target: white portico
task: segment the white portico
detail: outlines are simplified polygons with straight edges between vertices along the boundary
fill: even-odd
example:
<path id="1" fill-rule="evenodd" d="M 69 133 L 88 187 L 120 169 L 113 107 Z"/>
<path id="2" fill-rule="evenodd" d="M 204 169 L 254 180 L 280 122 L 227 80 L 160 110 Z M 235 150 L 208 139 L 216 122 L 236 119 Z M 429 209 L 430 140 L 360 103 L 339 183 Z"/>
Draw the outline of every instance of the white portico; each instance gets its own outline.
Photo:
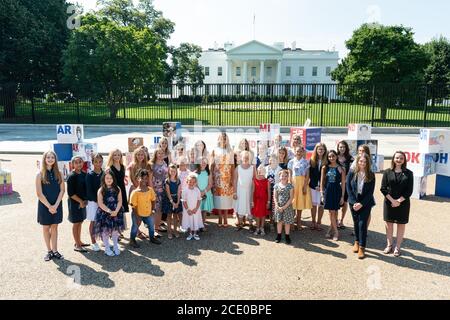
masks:
<path id="1" fill-rule="evenodd" d="M 248 83 L 263 84 L 302 83 L 331 83 L 331 71 L 337 67 L 339 58 L 337 51 L 313 50 L 303 50 L 296 47 L 294 42 L 290 48 L 285 48 L 283 43 L 276 43 L 273 45 L 268 45 L 256 40 L 254 40 L 235 47 L 232 43 L 226 43 L 224 48 L 214 48 L 203 52 L 199 60 L 204 69 L 205 77 L 204 84 L 244 84 Z"/>

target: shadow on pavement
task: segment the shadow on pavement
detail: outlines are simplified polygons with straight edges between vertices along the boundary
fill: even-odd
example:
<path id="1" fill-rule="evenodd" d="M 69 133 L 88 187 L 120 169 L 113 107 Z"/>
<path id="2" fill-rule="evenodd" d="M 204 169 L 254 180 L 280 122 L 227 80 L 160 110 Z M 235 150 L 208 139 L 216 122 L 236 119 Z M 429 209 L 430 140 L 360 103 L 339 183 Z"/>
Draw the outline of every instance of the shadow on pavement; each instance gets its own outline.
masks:
<path id="1" fill-rule="evenodd" d="M 19 193 L 14 191 L 11 195 L 1 195 L 0 198 L 0 206 L 7 205 L 19 204 L 22 203 L 21 196 Z"/>

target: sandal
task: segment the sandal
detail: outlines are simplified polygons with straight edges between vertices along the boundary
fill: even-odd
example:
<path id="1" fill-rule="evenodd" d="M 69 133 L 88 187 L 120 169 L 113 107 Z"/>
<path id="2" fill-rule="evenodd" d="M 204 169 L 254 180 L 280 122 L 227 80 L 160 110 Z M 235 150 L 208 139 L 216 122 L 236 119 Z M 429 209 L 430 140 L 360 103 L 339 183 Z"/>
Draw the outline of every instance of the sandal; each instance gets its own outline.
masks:
<path id="1" fill-rule="evenodd" d="M 89 247 L 90 245 L 91 244 L 86 244 L 84 243 L 80 246 L 85 247 Z"/>
<path id="2" fill-rule="evenodd" d="M 396 247 L 393 254 L 395 258 L 396 257 L 399 257 L 401 254 L 400 249 Z"/>
<path id="3" fill-rule="evenodd" d="M 52 253 L 52 257 L 53 257 L 60 260 L 64 259 L 64 257 L 57 251 L 56 251 Z"/>
<path id="4" fill-rule="evenodd" d="M 392 245 L 390 245 L 386 247 L 383 251 L 384 254 L 388 254 L 392 253 Z"/>
<path id="5" fill-rule="evenodd" d="M 75 246 L 74 251 L 84 253 L 88 252 L 88 250 L 87 250 L 83 247 L 76 247 Z"/>
<path id="6" fill-rule="evenodd" d="M 331 232 L 332 231 L 328 231 L 325 236 L 328 240 L 329 239 L 332 237 Z"/>

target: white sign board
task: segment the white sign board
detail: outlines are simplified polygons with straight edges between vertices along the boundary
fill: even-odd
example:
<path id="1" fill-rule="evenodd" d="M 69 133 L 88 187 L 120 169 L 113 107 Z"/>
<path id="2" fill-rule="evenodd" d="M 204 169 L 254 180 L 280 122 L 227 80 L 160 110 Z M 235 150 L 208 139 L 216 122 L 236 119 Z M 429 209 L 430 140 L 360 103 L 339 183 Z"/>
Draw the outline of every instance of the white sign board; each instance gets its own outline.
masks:
<path id="1" fill-rule="evenodd" d="M 79 143 L 83 142 L 84 136 L 84 132 L 83 125 L 74 125 L 66 124 L 64 125 L 57 125 L 56 128 L 57 139 L 58 143 L 68 144 L 72 144 Z"/>
<path id="2" fill-rule="evenodd" d="M 359 140 L 370 140 L 371 138 L 371 125 L 369 124 L 349 124 L 348 127 L 348 139 Z"/>

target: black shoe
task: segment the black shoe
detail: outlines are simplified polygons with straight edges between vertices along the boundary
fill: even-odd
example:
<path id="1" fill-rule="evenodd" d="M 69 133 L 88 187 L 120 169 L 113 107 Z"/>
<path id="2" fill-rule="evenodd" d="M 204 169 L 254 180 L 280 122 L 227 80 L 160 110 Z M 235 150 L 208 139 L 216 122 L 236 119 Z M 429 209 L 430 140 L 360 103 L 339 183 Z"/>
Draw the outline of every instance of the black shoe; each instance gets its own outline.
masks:
<path id="1" fill-rule="evenodd" d="M 160 245 L 161 243 L 162 242 L 155 238 L 150 238 L 150 240 L 149 241 L 154 244 Z"/>
<path id="2" fill-rule="evenodd" d="M 276 243 L 280 243 L 281 241 L 281 234 L 278 234 L 275 240 Z"/>
<path id="3" fill-rule="evenodd" d="M 57 251 L 52 253 L 52 257 L 57 259 L 60 260 L 64 259 L 64 257 Z"/>
<path id="4" fill-rule="evenodd" d="M 291 244 L 291 240 L 289 235 L 287 235 L 286 234 L 285 239 L 286 244 Z"/>
<path id="5" fill-rule="evenodd" d="M 140 245 L 135 241 L 137 240 L 130 240 L 130 245 L 134 248 L 140 248 Z"/>
<path id="6" fill-rule="evenodd" d="M 49 252 L 45 255 L 44 260 L 44 261 L 48 262 L 48 261 L 52 260 L 53 256 L 53 252 L 51 251 L 47 251 Z"/>
<path id="7" fill-rule="evenodd" d="M 156 235 L 153 237 L 158 239 L 161 238 L 161 235 L 157 234 L 159 235 Z"/>

